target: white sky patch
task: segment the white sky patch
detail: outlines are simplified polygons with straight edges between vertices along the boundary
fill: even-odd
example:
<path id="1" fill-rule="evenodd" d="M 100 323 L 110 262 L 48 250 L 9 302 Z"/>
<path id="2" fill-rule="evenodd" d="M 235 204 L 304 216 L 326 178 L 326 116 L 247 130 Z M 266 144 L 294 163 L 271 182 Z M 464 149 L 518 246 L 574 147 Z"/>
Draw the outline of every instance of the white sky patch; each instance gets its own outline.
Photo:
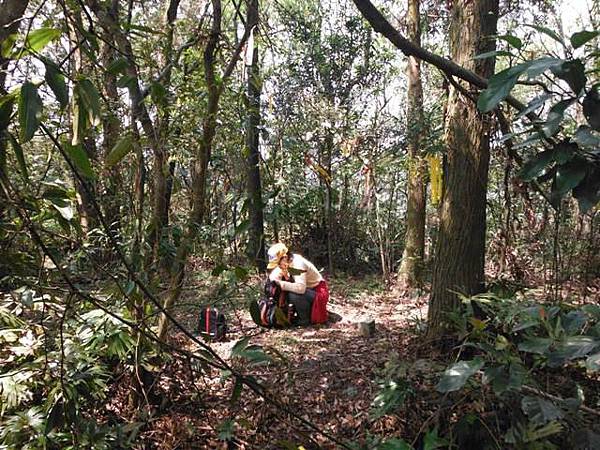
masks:
<path id="1" fill-rule="evenodd" d="M 591 3 L 592 0 L 562 0 L 560 10 L 562 16 L 563 30 L 567 37 L 573 33 L 585 29 L 591 31 L 590 17 Z"/>

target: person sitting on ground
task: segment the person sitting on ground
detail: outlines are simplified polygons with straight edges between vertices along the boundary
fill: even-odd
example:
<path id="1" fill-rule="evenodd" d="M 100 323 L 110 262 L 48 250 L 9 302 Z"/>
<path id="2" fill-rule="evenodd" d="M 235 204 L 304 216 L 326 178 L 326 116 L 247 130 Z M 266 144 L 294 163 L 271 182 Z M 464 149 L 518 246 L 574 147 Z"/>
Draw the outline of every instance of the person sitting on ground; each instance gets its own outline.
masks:
<path id="1" fill-rule="evenodd" d="M 327 304 L 329 297 L 328 285 L 314 264 L 299 254 L 289 252 L 287 247 L 282 243 L 278 243 L 271 246 L 268 251 L 269 262 L 266 269 L 272 270 L 269 276 L 270 280 L 277 284 L 287 293 L 288 303 L 293 305 L 297 312 L 299 325 L 303 325 L 324 323 L 328 320 Z M 290 274 L 294 276 L 294 282 L 284 281 L 289 278 Z"/>

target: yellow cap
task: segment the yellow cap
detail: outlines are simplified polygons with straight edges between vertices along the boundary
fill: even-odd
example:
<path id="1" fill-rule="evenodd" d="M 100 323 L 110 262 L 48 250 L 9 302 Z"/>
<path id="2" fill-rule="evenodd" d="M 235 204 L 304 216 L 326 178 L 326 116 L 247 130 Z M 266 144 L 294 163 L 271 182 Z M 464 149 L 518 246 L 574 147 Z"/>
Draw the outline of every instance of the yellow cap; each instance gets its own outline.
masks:
<path id="1" fill-rule="evenodd" d="M 276 243 L 269 248 L 268 252 L 268 257 L 269 261 L 266 269 L 273 269 L 278 266 L 280 259 L 288 253 L 288 248 L 282 243 Z"/>

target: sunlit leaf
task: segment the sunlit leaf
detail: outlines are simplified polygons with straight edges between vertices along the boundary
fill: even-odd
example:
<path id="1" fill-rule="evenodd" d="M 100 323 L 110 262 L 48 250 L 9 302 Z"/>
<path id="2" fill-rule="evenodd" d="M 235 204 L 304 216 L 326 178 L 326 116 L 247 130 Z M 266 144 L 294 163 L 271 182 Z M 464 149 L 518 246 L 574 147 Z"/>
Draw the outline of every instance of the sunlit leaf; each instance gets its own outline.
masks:
<path id="1" fill-rule="evenodd" d="M 436 387 L 438 391 L 443 393 L 455 391 L 463 387 L 469 378 L 484 366 L 484 361 L 479 358 L 475 358 L 474 360 L 468 361 L 461 361 L 452 365 L 445 371 Z"/>
<path id="2" fill-rule="evenodd" d="M 513 47 L 517 49 L 521 49 L 523 45 L 521 39 L 515 36 L 511 35 L 498 35 L 497 38 L 506 42 Z"/>
<path id="3" fill-rule="evenodd" d="M 50 42 L 58 38 L 62 33 L 60 29 L 44 27 L 36 30 L 31 31 L 27 36 L 25 43 L 26 49 L 32 52 L 38 53 Z"/>
<path id="4" fill-rule="evenodd" d="M 112 167 L 119 163 L 133 148 L 133 136 L 129 134 L 126 134 L 118 140 L 107 156 L 105 161 L 108 168 Z"/>

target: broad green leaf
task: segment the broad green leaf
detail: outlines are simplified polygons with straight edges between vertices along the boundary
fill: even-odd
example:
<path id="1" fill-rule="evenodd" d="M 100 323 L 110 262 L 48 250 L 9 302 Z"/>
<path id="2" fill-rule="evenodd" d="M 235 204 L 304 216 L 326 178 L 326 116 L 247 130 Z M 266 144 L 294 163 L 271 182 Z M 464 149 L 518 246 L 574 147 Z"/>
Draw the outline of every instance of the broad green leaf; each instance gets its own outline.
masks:
<path id="1" fill-rule="evenodd" d="M 455 391 L 463 387 L 469 378 L 483 367 L 484 361 L 479 358 L 475 358 L 474 360 L 468 361 L 461 361 L 452 365 L 448 368 L 446 370 L 442 376 L 436 387 L 437 391 L 443 393 Z"/>
<path id="2" fill-rule="evenodd" d="M 531 353 L 545 355 L 553 341 L 553 340 L 549 338 L 535 337 L 527 337 L 523 342 L 519 343 L 518 348 L 519 350 L 527 353 Z"/>
<path id="3" fill-rule="evenodd" d="M 588 31 L 584 30 L 584 31 L 574 33 L 570 38 L 571 45 L 576 49 L 582 46 L 599 35 L 600 35 L 600 31 Z"/>
<path id="4" fill-rule="evenodd" d="M 546 150 L 539 153 L 528 160 L 523 166 L 519 172 L 519 177 L 524 181 L 530 181 L 538 177 L 543 170 L 554 160 L 554 150 L 552 149 L 550 150 Z"/>
<path id="5" fill-rule="evenodd" d="M 243 389 L 243 385 L 242 378 L 240 377 L 236 377 L 235 382 L 230 400 L 230 404 L 234 405 L 239 399 L 241 395 L 241 393 Z"/>
<path id="6" fill-rule="evenodd" d="M 596 169 L 588 173 L 582 182 L 579 183 L 573 190 L 573 196 L 577 199 L 581 212 L 585 213 L 595 206 L 600 200 L 600 170 Z"/>
<path id="7" fill-rule="evenodd" d="M 558 164 L 563 164 L 569 161 L 574 157 L 578 150 L 577 144 L 571 142 L 565 141 L 558 142 L 553 148 L 553 157 L 554 161 Z"/>
<path id="8" fill-rule="evenodd" d="M 514 56 L 512 53 L 504 50 L 493 50 L 495 51 L 491 51 L 480 54 L 472 58 L 475 60 L 480 59 L 484 59 L 492 57 L 501 56 Z"/>
<path id="9" fill-rule="evenodd" d="M 63 143 L 63 146 L 71 161 L 78 171 L 85 177 L 89 179 L 94 179 L 95 177 L 90 161 L 88 157 L 87 153 L 81 144 L 75 145 L 71 145 L 67 143 Z"/>
<path id="10" fill-rule="evenodd" d="M 600 136 L 596 133 L 588 126 L 580 126 L 574 134 L 573 139 L 576 143 L 583 147 L 589 147 L 593 149 L 600 148 Z"/>
<path id="11" fill-rule="evenodd" d="M 38 92 L 38 88 L 33 83 L 26 81 L 21 87 L 19 99 L 19 110 L 20 138 L 21 142 L 26 142 L 32 139 L 41 122 L 42 106 L 42 102 Z"/>
<path id="12" fill-rule="evenodd" d="M 250 338 L 249 336 L 246 336 L 235 343 L 231 351 L 231 356 L 239 356 L 241 352 L 243 352 L 249 344 Z"/>
<path id="13" fill-rule="evenodd" d="M 50 42 L 58 38 L 62 33 L 60 29 L 50 28 L 45 27 L 33 31 L 28 34 L 25 43 L 25 47 L 27 51 L 38 53 Z"/>
<path id="14" fill-rule="evenodd" d="M 521 402 L 521 407 L 523 411 L 529 418 L 532 423 L 539 426 L 544 425 L 554 420 L 563 418 L 562 412 L 550 401 L 539 397 L 525 396 Z"/>
<path id="15" fill-rule="evenodd" d="M 552 69 L 561 65 L 565 62 L 563 59 L 561 59 L 550 57 L 544 57 L 538 59 L 524 62 L 519 65 L 524 67 L 524 71 L 529 79 L 534 79 L 536 78 L 547 70 Z"/>
<path id="16" fill-rule="evenodd" d="M 527 372 L 524 367 L 518 364 L 511 364 L 510 366 L 506 365 L 501 365 L 491 368 L 486 369 L 484 373 L 483 380 L 483 384 L 491 384 L 494 391 L 497 395 L 499 395 L 511 389 L 519 389 L 524 382 Z"/>
<path id="17" fill-rule="evenodd" d="M 65 80 L 63 75 L 55 64 L 49 61 L 45 62 L 45 79 L 51 89 L 55 95 L 62 109 L 68 105 L 69 98 L 68 93 L 68 89 L 66 85 Z"/>
<path id="18" fill-rule="evenodd" d="M 600 131 L 600 95 L 598 91 L 598 87 L 597 85 L 590 89 L 587 93 L 582 103 L 583 107 L 583 113 L 591 128 L 597 131 Z"/>
<path id="19" fill-rule="evenodd" d="M 559 78 L 567 82 L 567 83 L 575 95 L 579 96 L 586 83 L 585 68 L 583 64 L 579 59 L 577 59 L 570 61 L 565 61 L 559 66 L 551 68 L 553 74 Z"/>
<path id="20" fill-rule="evenodd" d="M 21 174 L 26 182 L 29 182 L 29 177 L 26 163 L 22 147 L 14 137 L 10 134 L 8 134 L 11 143 L 20 169 Z"/>
<path id="21" fill-rule="evenodd" d="M 108 72 L 114 75 L 121 73 L 125 71 L 129 65 L 128 59 L 124 57 L 120 57 L 112 61 L 106 69 L 107 71 Z"/>
<path id="22" fill-rule="evenodd" d="M 74 210 L 71 204 L 64 204 L 64 205 L 57 202 L 55 202 L 51 200 L 52 206 L 57 210 L 61 217 L 65 219 L 66 221 L 70 221 L 73 219 L 74 215 Z"/>
<path id="23" fill-rule="evenodd" d="M 564 42 L 560 36 L 555 32 L 547 27 L 536 25 L 530 24 L 525 25 L 529 27 L 530 27 L 540 32 L 545 34 L 550 37 L 564 46 Z"/>
<path id="24" fill-rule="evenodd" d="M 517 49 L 521 49 L 523 45 L 521 39 L 515 36 L 511 35 L 498 35 L 497 38 L 506 42 L 513 47 Z"/>
<path id="25" fill-rule="evenodd" d="M 542 129 L 546 137 L 552 136 L 557 132 L 564 117 L 564 113 L 569 106 L 573 104 L 577 100 L 574 98 L 569 98 L 571 99 L 566 99 L 559 102 L 552 107 L 549 112 L 545 122 L 542 126 Z"/>
<path id="26" fill-rule="evenodd" d="M 516 83 L 519 77 L 523 72 L 519 66 L 514 66 L 516 67 L 506 69 L 493 75 L 488 82 L 488 86 L 480 95 L 477 102 L 477 106 L 481 112 L 488 112 L 492 110 L 505 98 L 510 94 L 510 92 Z"/>
<path id="27" fill-rule="evenodd" d="M 586 360 L 586 366 L 588 370 L 595 371 L 600 371 L 600 353 L 595 353 L 597 354 L 590 355 Z"/>
<path id="28" fill-rule="evenodd" d="M 587 316 L 583 310 L 573 310 L 568 313 L 562 317 L 562 324 L 565 331 L 568 335 L 572 335 L 581 333 L 587 321 Z"/>
<path id="29" fill-rule="evenodd" d="M 514 149 L 527 148 L 527 147 L 536 146 L 537 144 L 538 143 L 544 139 L 543 133 L 537 131 L 532 134 L 528 136 L 524 140 L 513 146 Z"/>
<path id="30" fill-rule="evenodd" d="M 556 346 L 555 351 L 551 352 L 549 356 L 548 363 L 549 367 L 557 367 L 562 365 L 571 360 L 583 357 L 595 350 L 600 344 L 600 340 L 589 336 L 571 336 L 566 338 Z"/>
<path id="31" fill-rule="evenodd" d="M 586 175 L 588 170 L 587 163 L 583 160 L 579 158 L 575 158 L 563 165 L 558 166 L 557 174 L 552 185 L 551 195 L 551 199 L 558 202 L 563 196 L 578 185 L 583 180 Z"/>
<path id="32" fill-rule="evenodd" d="M 109 153 L 106 158 L 106 165 L 109 169 L 114 166 L 120 162 L 133 148 L 133 136 L 128 134 L 120 139 L 114 146 Z"/>

